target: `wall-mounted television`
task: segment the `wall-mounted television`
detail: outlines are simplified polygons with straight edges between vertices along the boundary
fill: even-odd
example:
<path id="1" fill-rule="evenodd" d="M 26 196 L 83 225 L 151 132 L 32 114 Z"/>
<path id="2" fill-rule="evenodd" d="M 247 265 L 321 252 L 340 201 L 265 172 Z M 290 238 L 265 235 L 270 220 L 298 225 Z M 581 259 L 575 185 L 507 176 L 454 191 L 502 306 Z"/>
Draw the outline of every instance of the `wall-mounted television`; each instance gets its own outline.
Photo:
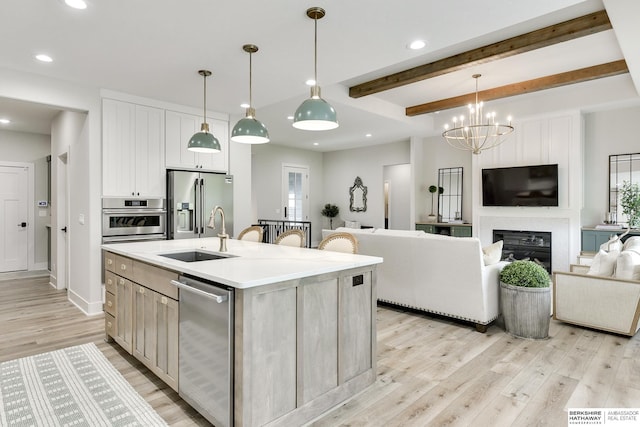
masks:
<path id="1" fill-rule="evenodd" d="M 547 164 L 543 165 L 482 169 L 482 206 L 558 206 L 558 164 Z"/>

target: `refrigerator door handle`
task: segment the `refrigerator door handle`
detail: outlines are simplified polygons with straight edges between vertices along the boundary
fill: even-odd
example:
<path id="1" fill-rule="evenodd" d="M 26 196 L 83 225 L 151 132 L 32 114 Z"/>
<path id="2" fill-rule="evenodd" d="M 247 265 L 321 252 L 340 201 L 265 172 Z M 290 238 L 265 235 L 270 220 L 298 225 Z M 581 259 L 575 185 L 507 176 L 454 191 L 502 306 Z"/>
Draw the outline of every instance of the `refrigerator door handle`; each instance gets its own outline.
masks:
<path id="1" fill-rule="evenodd" d="M 200 225 L 199 221 L 200 219 L 197 213 L 198 213 L 198 203 L 199 201 L 198 196 L 198 192 L 199 180 L 200 179 L 196 178 L 194 184 L 194 213 L 195 211 L 194 226 L 193 228 L 195 236 L 199 234 L 199 229 Z"/>
<path id="2" fill-rule="evenodd" d="M 200 216 L 201 228 L 200 232 L 202 236 L 203 237 L 204 237 L 205 229 L 205 213 L 204 194 L 204 189 L 205 183 L 204 178 L 200 178 L 200 211 L 201 209 Z"/>

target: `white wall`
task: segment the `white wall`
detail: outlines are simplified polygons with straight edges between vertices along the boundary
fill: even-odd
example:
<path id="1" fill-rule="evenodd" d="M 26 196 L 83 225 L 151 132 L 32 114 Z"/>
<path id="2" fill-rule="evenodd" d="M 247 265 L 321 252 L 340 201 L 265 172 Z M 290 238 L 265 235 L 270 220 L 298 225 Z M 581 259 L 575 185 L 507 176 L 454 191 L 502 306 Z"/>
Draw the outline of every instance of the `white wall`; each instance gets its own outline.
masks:
<path id="1" fill-rule="evenodd" d="M 592 226 L 602 222 L 608 209 L 609 155 L 617 154 L 640 153 L 640 141 L 635 126 L 640 116 L 640 107 L 626 108 L 589 113 L 584 116 L 585 126 L 584 187 L 584 206 L 581 216 L 582 226 Z"/>
<path id="2" fill-rule="evenodd" d="M 340 209 L 339 217 L 343 220 L 358 221 L 363 225 L 384 228 L 384 186 L 383 167 L 387 165 L 407 164 L 411 161 L 410 145 L 409 141 L 400 142 L 355 149 L 343 150 L 324 153 L 324 203 L 331 203 L 337 205 Z M 358 175 L 362 179 L 363 185 L 367 186 L 367 212 L 350 212 L 349 207 L 350 198 L 349 189 Z M 409 205 L 406 209 L 413 209 Z"/>
<path id="3" fill-rule="evenodd" d="M 467 151 L 456 149 L 447 144 L 442 135 L 433 137 L 412 139 L 413 153 L 413 161 L 416 172 L 415 188 L 416 192 L 416 208 L 415 217 L 417 222 L 424 222 L 431 211 L 431 193 L 427 190 L 430 185 L 438 185 L 438 169 L 443 168 L 463 167 L 463 186 L 462 217 L 465 222 L 472 222 L 472 154 Z M 437 214 L 437 194 L 434 198 L 434 213 Z"/>
<path id="4" fill-rule="evenodd" d="M 255 223 L 251 202 L 252 182 L 251 151 L 251 145 L 238 143 L 231 141 L 229 143 L 229 172 L 233 177 L 234 205 L 233 212 L 234 232 L 236 236 L 243 229 Z"/>
<path id="5" fill-rule="evenodd" d="M 413 217 L 410 210 L 411 204 L 412 184 L 410 178 L 411 168 L 409 164 L 402 164 L 398 165 L 383 166 L 383 182 L 388 185 L 388 215 L 389 219 L 388 224 L 388 229 L 411 230 L 416 227 L 411 222 Z"/>
<path id="6" fill-rule="evenodd" d="M 47 200 L 47 193 L 48 173 L 46 157 L 51 151 L 51 143 L 50 136 L 46 135 L 24 132 L 16 132 L 4 130 L 0 130 L 0 161 L 5 161 L 33 163 L 35 178 L 35 188 L 29 190 L 34 192 L 34 203 L 40 200 Z M 46 226 L 50 221 L 50 215 L 49 208 L 40 208 L 33 206 L 34 214 L 34 234 L 34 256 L 29 261 L 30 268 L 37 269 L 46 269 L 47 257 L 47 231 Z M 45 216 L 40 216 L 41 211 Z"/>
<path id="7" fill-rule="evenodd" d="M 323 218 L 320 213 L 325 203 L 334 203 L 323 197 L 323 154 L 309 150 L 297 149 L 270 144 L 253 145 L 251 162 L 252 172 L 251 176 L 252 186 L 252 207 L 253 223 L 258 219 L 268 219 L 279 220 L 283 219 L 282 192 L 282 164 L 295 164 L 309 167 L 309 217 L 312 224 L 311 246 L 316 246 L 321 239 L 321 231 Z"/>

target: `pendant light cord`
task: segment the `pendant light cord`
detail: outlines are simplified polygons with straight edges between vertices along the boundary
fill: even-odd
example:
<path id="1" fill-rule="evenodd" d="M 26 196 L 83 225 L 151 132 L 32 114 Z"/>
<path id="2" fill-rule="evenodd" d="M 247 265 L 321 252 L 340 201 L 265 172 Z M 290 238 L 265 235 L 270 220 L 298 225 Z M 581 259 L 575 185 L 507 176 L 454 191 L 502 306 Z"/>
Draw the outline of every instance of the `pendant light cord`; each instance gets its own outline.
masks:
<path id="1" fill-rule="evenodd" d="M 249 107 L 251 108 L 253 107 L 252 98 L 252 56 L 253 52 L 249 52 L 250 71 L 249 74 Z"/>
<path id="2" fill-rule="evenodd" d="M 203 93 L 204 97 L 203 106 L 203 115 L 205 125 L 206 123 L 206 77 L 207 79 L 206 73 L 203 77 L 204 81 L 204 89 Z"/>
<path id="3" fill-rule="evenodd" d="M 317 39 L 318 41 L 317 34 L 317 20 L 318 22 L 317 15 L 314 18 L 314 74 L 315 86 L 318 86 L 317 71 Z"/>

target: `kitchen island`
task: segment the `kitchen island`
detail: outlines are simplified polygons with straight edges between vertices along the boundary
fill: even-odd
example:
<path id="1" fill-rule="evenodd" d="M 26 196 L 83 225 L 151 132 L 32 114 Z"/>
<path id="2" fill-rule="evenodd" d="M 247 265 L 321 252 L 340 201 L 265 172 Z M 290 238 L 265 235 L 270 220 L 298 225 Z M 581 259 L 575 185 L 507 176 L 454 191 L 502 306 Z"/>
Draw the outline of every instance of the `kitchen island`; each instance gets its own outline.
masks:
<path id="1" fill-rule="evenodd" d="M 383 262 L 381 258 L 234 240 L 227 241 L 228 252 L 218 254 L 219 238 L 105 244 L 106 329 L 108 335 L 139 359 L 176 390 L 181 390 L 177 359 L 189 356 L 184 348 L 178 354 L 177 347 L 182 291 L 174 285 L 183 276 L 202 280 L 230 290 L 232 295 L 231 370 L 231 420 L 213 421 L 217 425 L 257 426 L 262 425 L 300 425 L 317 417 L 365 388 L 375 381 L 376 363 L 375 353 L 376 264 Z M 187 262 L 165 256 L 193 250 L 226 256 L 215 260 Z M 143 296 L 153 294 L 151 309 L 145 309 Z"/>

